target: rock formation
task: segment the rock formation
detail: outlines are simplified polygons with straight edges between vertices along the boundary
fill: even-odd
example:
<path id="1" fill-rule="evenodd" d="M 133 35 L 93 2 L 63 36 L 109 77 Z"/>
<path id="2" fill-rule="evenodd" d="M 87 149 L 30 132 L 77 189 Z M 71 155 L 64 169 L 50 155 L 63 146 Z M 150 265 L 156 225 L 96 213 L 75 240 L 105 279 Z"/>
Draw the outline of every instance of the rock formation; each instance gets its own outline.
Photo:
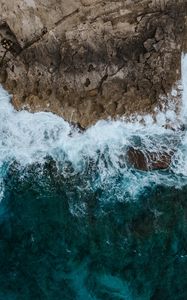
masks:
<path id="1" fill-rule="evenodd" d="M 133 166 L 134 168 L 145 171 L 166 169 L 170 167 L 171 162 L 174 151 L 170 150 L 169 152 L 151 152 L 145 149 L 144 150 L 136 149 L 130 146 L 127 152 L 127 156 L 129 164 Z"/>
<path id="2" fill-rule="evenodd" d="M 134 112 L 144 112 L 153 111 L 156 105 L 165 106 L 167 93 L 171 91 L 172 86 L 180 77 L 180 61 L 181 53 L 185 46 L 185 41 L 187 6 L 186 0 L 117 0 L 111 1 L 105 0 L 1 0 L 0 31 L 0 81 L 3 85 L 13 96 L 13 104 L 18 109 L 25 108 L 35 111 L 43 110 L 51 111 L 63 116 L 66 120 L 77 123 L 84 127 L 88 126 L 103 118 L 120 116 Z"/>

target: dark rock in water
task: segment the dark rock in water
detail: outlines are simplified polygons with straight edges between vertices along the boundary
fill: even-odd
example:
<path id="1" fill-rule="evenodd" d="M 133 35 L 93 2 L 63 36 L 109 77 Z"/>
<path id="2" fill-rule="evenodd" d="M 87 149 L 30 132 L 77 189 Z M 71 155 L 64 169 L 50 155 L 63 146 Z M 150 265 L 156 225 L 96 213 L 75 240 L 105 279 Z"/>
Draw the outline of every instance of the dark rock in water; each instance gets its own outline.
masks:
<path id="1" fill-rule="evenodd" d="M 164 152 L 151 152 L 147 150 L 141 151 L 143 150 L 132 148 L 134 147 L 129 147 L 128 151 L 127 152 L 128 162 L 134 167 L 140 170 L 149 171 L 147 170 L 152 170 L 165 169 L 169 168 L 174 151 L 172 149 L 168 152 L 162 151 Z"/>

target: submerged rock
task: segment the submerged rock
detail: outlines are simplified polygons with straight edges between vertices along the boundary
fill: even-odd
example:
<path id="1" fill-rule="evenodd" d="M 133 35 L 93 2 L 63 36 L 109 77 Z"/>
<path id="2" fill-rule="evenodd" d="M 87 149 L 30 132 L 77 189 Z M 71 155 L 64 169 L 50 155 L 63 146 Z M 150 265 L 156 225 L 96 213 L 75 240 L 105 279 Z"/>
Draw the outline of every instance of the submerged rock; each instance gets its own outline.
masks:
<path id="1" fill-rule="evenodd" d="M 8 0 L 1 5 L 0 40 L 0 66 L 4 71 L 0 79 L 6 89 L 13 94 L 13 100 L 17 109 L 26 108 L 32 111 L 51 111 L 63 116 L 66 120 L 81 124 L 85 128 L 98 120 L 136 112 L 151 112 L 157 104 L 166 101 L 159 95 L 165 95 L 170 91 L 172 86 L 180 77 L 180 58 L 185 42 L 187 4 L 186 0 L 176 1 L 157 1 L 153 0 L 125 1 L 70 0 L 60 1 L 48 0 L 44 5 L 38 0 L 29 1 L 19 0 Z"/>

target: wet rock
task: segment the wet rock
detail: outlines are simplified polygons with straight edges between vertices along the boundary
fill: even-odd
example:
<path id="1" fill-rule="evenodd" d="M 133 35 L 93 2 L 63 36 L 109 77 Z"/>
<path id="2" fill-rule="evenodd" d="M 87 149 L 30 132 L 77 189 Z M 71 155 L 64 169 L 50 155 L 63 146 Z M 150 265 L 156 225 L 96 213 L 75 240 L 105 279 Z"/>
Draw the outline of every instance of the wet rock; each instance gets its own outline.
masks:
<path id="1" fill-rule="evenodd" d="M 72 130 L 69 135 L 70 136 L 72 136 L 74 131 L 78 132 L 79 133 L 83 133 L 85 131 L 85 127 L 84 129 L 80 124 L 81 123 L 78 123 L 70 122 L 70 127 L 71 125 Z"/>
<path id="2" fill-rule="evenodd" d="M 145 149 L 145 150 L 136 149 L 132 147 L 129 147 L 127 154 L 129 164 L 133 166 L 134 168 L 145 171 L 152 170 L 160 170 L 169 168 L 174 151 L 170 150 L 169 152 L 162 151 L 164 152 L 151 152 Z"/>

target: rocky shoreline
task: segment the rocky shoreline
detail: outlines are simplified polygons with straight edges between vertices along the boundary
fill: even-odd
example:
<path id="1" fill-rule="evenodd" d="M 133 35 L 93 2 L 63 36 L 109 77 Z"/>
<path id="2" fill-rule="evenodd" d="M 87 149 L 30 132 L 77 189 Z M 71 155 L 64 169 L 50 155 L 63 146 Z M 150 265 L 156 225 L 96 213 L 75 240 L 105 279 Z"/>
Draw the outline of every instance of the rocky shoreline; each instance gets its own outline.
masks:
<path id="1" fill-rule="evenodd" d="M 167 96 L 173 86 L 181 76 L 180 55 L 186 48 L 185 42 L 186 32 L 187 2 L 183 0 L 176 1 L 170 0 L 110 1 L 84 0 L 59 1 L 15 0 L 12 7 L 12 0 L 2 1 L 0 21 L 0 82 L 13 96 L 12 102 L 17 109 L 25 108 L 34 111 L 50 111 L 62 116 L 70 122 L 78 123 L 84 128 L 94 124 L 97 120 L 112 117 L 128 115 L 135 112 L 141 113 L 152 112 L 156 106 L 163 108 L 167 103 Z M 174 101 L 178 101 L 178 93 L 174 97 Z"/>

